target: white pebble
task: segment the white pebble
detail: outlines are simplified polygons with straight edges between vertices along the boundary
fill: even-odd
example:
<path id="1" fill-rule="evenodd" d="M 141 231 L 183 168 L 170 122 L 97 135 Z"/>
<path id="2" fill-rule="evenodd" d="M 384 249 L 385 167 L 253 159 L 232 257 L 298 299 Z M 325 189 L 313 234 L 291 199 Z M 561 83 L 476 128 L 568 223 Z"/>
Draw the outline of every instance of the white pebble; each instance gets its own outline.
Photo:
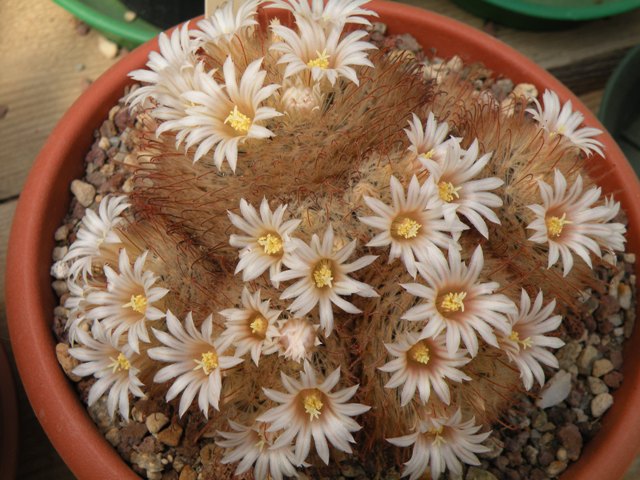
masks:
<path id="1" fill-rule="evenodd" d="M 132 22 L 137 18 L 137 14 L 133 11 L 128 10 L 124 13 L 123 17 L 126 22 Z"/>
<path id="2" fill-rule="evenodd" d="M 571 374 L 568 372 L 560 369 L 545 385 L 542 390 L 539 397 L 536 402 L 537 406 L 543 409 L 557 405 L 567 398 L 571 390 Z"/>
<path id="3" fill-rule="evenodd" d="M 115 43 L 102 36 L 98 36 L 98 48 L 101 53 L 108 59 L 112 59 L 116 57 L 118 53 L 118 45 Z"/>
<path id="4" fill-rule="evenodd" d="M 68 247 L 64 246 L 59 246 L 61 247 L 55 247 L 53 250 L 52 259 L 55 261 L 63 260 L 62 259 L 66 254 L 68 250 Z"/>
<path id="5" fill-rule="evenodd" d="M 612 406 L 613 402 L 613 398 L 611 394 L 607 393 L 602 393 L 593 398 L 591 402 L 591 412 L 594 417 L 600 417 Z"/>
<path id="6" fill-rule="evenodd" d="M 93 202 L 95 197 L 96 191 L 94 186 L 88 183 L 76 179 L 72 181 L 71 186 L 71 191 L 77 199 L 80 204 L 85 207 L 89 207 Z"/>
<path id="7" fill-rule="evenodd" d="M 52 266 L 50 270 L 51 276 L 59 280 L 67 278 L 69 271 L 69 267 L 67 263 L 60 261 L 56 261 Z"/>
<path id="8" fill-rule="evenodd" d="M 618 295 L 619 303 L 622 309 L 627 310 L 631 308 L 632 291 L 628 284 L 621 283 L 618 288 Z"/>

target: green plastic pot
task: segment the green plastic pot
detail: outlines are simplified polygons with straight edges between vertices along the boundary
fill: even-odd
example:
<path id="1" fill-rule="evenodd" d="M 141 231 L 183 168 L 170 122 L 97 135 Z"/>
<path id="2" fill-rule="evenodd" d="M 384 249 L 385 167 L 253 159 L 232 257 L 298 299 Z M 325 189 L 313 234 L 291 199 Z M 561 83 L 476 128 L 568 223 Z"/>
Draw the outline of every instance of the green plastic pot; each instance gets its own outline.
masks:
<path id="1" fill-rule="evenodd" d="M 620 14 L 640 7 L 640 0 L 452 0 L 466 10 L 476 15 L 510 27 L 527 30 L 551 30 L 571 27 L 578 22 L 598 19 Z"/>
<path id="2" fill-rule="evenodd" d="M 161 29 L 138 17 L 131 22 L 127 22 L 124 17 L 129 9 L 117 0 L 54 0 L 54 2 L 107 37 L 125 48 L 132 49 L 158 35 Z"/>
<path id="3" fill-rule="evenodd" d="M 630 51 L 623 59 L 613 73 L 606 85 L 598 115 L 599 118 L 618 143 L 637 174 L 640 176 L 640 45 Z"/>

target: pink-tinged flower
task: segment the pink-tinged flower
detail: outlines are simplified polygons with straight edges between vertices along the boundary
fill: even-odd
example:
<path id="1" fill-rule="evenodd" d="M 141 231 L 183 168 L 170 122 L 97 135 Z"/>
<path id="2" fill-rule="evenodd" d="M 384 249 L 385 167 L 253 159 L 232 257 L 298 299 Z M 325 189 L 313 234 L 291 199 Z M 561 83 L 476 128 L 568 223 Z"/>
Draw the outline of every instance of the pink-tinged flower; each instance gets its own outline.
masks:
<path id="1" fill-rule="evenodd" d="M 446 331 L 446 346 L 449 354 L 454 354 L 462 341 L 472 357 L 476 357 L 479 347 L 477 333 L 488 343 L 498 349 L 498 345 L 494 329 L 508 336 L 512 330 L 505 315 L 516 312 L 516 306 L 509 298 L 502 294 L 493 294 L 501 286 L 496 282 L 480 283 L 479 278 L 484 264 L 482 248 L 478 246 L 472 256 L 468 266 L 461 261 L 460 252 L 450 248 L 448 261 L 440 251 L 433 252 L 428 263 L 418 263 L 418 269 L 422 278 L 426 281 L 427 285 L 413 283 L 401 285 L 411 294 L 426 301 L 410 309 L 401 318 L 405 320 L 426 322 L 421 334 L 432 337 Z"/>
<path id="2" fill-rule="evenodd" d="M 604 204 L 593 206 L 601 197 L 601 187 L 592 187 L 583 193 L 583 180 L 579 175 L 569 189 L 562 171 L 555 169 L 554 174 L 554 187 L 541 180 L 538 181 L 542 204 L 529 205 L 536 218 L 526 227 L 535 231 L 529 240 L 538 243 L 547 243 L 549 250 L 548 268 L 554 265 L 561 257 L 565 277 L 573 267 L 574 260 L 571 252 L 575 253 L 591 268 L 590 252 L 598 257 L 602 255 L 601 249 L 624 251 L 626 227 L 622 224 L 610 222 L 619 212 L 620 204 L 611 198 L 605 200 Z"/>
<path id="3" fill-rule="evenodd" d="M 209 73 L 196 70 L 199 89 L 185 92 L 182 97 L 193 105 L 186 109 L 186 116 L 174 122 L 164 124 L 165 128 L 178 131 L 178 141 L 184 140 L 187 148 L 198 145 L 193 159 L 195 163 L 215 148 L 213 158 L 215 164 L 220 170 L 224 161 L 228 162 L 231 170 L 235 172 L 238 154 L 238 146 L 248 140 L 260 140 L 273 136 L 273 132 L 264 126 L 265 122 L 282 114 L 273 109 L 262 105 L 280 86 L 275 84 L 263 86 L 267 73 L 261 69 L 262 58 L 249 63 L 238 84 L 235 65 L 230 55 L 223 64 L 224 86 L 220 85 Z"/>
<path id="4" fill-rule="evenodd" d="M 122 214 L 129 206 L 127 196 L 113 196 L 107 195 L 100 202 L 97 213 L 89 209 L 86 210 L 75 241 L 71 245 L 62 261 L 71 263 L 69 270 L 69 279 L 76 279 L 80 273 L 86 279 L 92 272 L 93 262 L 108 252 L 116 251 L 122 240 L 114 229 L 124 221 Z"/>
<path id="5" fill-rule="evenodd" d="M 90 388 L 87 405 L 91 406 L 108 391 L 107 408 L 109 415 L 113 418 L 117 408 L 122 418 L 128 421 L 129 415 L 129 393 L 141 398 L 145 396 L 141 388 L 143 384 L 138 377 L 140 370 L 136 365 L 140 362 L 141 358 L 133 352 L 129 345 L 120 341 L 120 333 L 106 331 L 99 322 L 94 322 L 90 333 L 81 329 L 77 330 L 77 337 L 81 346 L 69 349 L 69 354 L 83 363 L 74 368 L 73 373 L 81 377 L 93 375 L 97 380 Z"/>
<path id="6" fill-rule="evenodd" d="M 521 374 L 521 378 L 526 389 L 531 390 L 535 378 L 542 387 L 546 378 L 541 364 L 554 368 L 558 368 L 558 361 L 554 355 L 549 352 L 546 348 L 560 348 L 565 344 L 560 338 L 543 335 L 556 330 L 560 325 L 563 318 L 559 315 L 552 315 L 556 305 L 555 299 L 543 307 L 543 293 L 539 292 L 533 304 L 526 291 L 522 288 L 519 311 L 515 314 L 507 314 L 512 327 L 511 335 L 498 337 L 501 349 L 505 351 L 509 359 L 516 364 Z"/>
<path id="7" fill-rule="evenodd" d="M 361 40 L 369 34 L 365 31 L 359 30 L 350 33 L 341 39 L 342 30 L 338 28 L 333 28 L 327 33 L 320 24 L 299 18 L 297 22 L 298 32 L 281 25 L 271 25 L 272 30 L 282 41 L 272 45 L 270 49 L 282 54 L 277 63 L 286 65 L 283 76 L 285 79 L 302 72 L 310 72 L 314 83 L 326 79 L 333 86 L 339 78 L 344 77 L 358 86 L 359 82 L 355 67 L 360 66 L 374 67 L 368 57 L 367 50 L 376 49 L 373 44 Z"/>
<path id="8" fill-rule="evenodd" d="M 139 354 L 139 341 L 150 343 L 146 321 L 156 321 L 165 317 L 165 313 L 155 306 L 170 290 L 154 285 L 159 279 L 152 271 L 144 270 L 144 266 L 148 252 L 145 252 L 136 259 L 132 270 L 128 255 L 125 249 L 121 249 L 119 259 L 117 272 L 107 265 L 103 266 L 107 282 L 107 291 L 99 290 L 90 292 L 87 296 L 87 302 L 96 306 L 87 312 L 88 319 L 101 321 L 106 329 L 115 329 L 116 334 L 127 333 L 127 341 L 135 352 Z"/>
<path id="9" fill-rule="evenodd" d="M 241 363 L 244 359 L 223 355 L 230 345 L 232 338 L 222 338 L 214 339 L 212 317 L 208 316 L 203 322 L 200 331 L 195 327 L 191 312 L 186 315 L 184 325 L 168 310 L 166 317 L 168 333 L 153 329 L 155 336 L 164 346 L 148 349 L 149 357 L 158 361 L 171 363 L 158 371 L 154 378 L 154 382 L 161 383 L 174 379 L 166 395 L 166 402 L 173 400 L 178 394 L 182 393 L 179 405 L 179 415 L 183 416 L 197 395 L 199 408 L 207 419 L 210 406 L 218 411 L 222 385 L 222 371 L 229 369 Z"/>
<path id="10" fill-rule="evenodd" d="M 412 456 L 405 466 L 402 476 L 410 476 L 410 480 L 416 480 L 422 477 L 429 468 L 432 479 L 438 479 L 443 472 L 448 469 L 455 476 L 462 476 L 462 463 L 470 465 L 479 465 L 480 461 L 475 454 L 488 452 L 490 449 L 482 444 L 489 436 L 491 432 L 477 433 L 482 427 L 475 425 L 475 417 L 463 422 L 460 408 L 450 417 L 433 417 L 422 420 L 417 427 L 415 432 L 405 436 L 387 439 L 392 444 L 401 447 L 413 446 Z"/>
<path id="11" fill-rule="evenodd" d="M 459 350 L 451 354 L 447 351 L 443 336 L 432 337 L 411 333 L 400 336 L 397 343 L 384 345 L 390 354 L 396 358 L 378 369 L 394 374 L 384 387 L 389 388 L 398 388 L 402 386 L 401 399 L 401 405 L 405 406 L 413 399 L 417 388 L 420 400 L 425 405 L 429 400 L 432 388 L 443 403 L 450 404 L 450 394 L 447 380 L 458 382 L 471 379 L 457 368 L 466 364 L 471 360 L 464 350 Z"/>
<path id="12" fill-rule="evenodd" d="M 193 37 L 203 43 L 210 42 L 217 44 L 230 41 L 243 30 L 247 30 L 258 24 L 254 17 L 257 15 L 257 8 L 261 0 L 251 0 L 241 3 L 235 12 L 236 1 L 228 0 L 214 11 L 212 15 L 197 23 L 199 30 L 191 31 Z"/>
<path id="13" fill-rule="evenodd" d="M 408 149 L 417 155 L 419 160 L 434 160 L 438 162 L 442 161 L 446 154 L 448 145 L 452 142 L 459 143 L 459 139 L 453 137 L 447 139 L 449 128 L 447 122 L 438 123 L 435 118 L 433 112 L 429 112 L 424 129 L 421 120 L 416 114 L 412 114 L 412 119 L 409 123 L 409 128 L 404 130 L 411 144 Z"/>
<path id="14" fill-rule="evenodd" d="M 287 205 L 280 205 L 272 212 L 266 198 L 263 198 L 260 208 L 259 215 L 255 208 L 242 198 L 240 202 L 240 209 L 242 216 L 228 212 L 230 220 L 235 227 L 242 231 L 244 235 L 232 234 L 229 241 L 232 246 L 241 249 L 239 254 L 240 258 L 235 273 L 243 272 L 243 281 L 250 281 L 260 276 L 268 269 L 270 278 L 277 289 L 279 283 L 273 279 L 281 270 L 283 257 L 294 249 L 291 235 L 301 222 L 297 219 L 284 221 Z"/>
<path id="15" fill-rule="evenodd" d="M 369 410 L 370 406 L 346 402 L 357 392 L 358 384 L 336 392 L 331 392 L 340 380 L 340 370 L 336 368 L 322 383 L 318 382 L 316 372 L 306 360 L 300 376 L 300 382 L 282 373 L 281 378 L 287 393 L 269 389 L 263 389 L 268 398 L 281 405 L 270 409 L 258 417 L 259 421 L 269 423 L 268 431 L 273 432 L 283 431 L 273 445 L 277 448 L 290 444 L 295 438 L 295 460 L 300 463 L 306 459 L 309 453 L 312 439 L 318 454 L 326 465 L 329 461 L 329 451 L 328 442 L 341 451 L 348 453 L 352 452 L 349 443 L 355 442 L 351 433 L 360 430 L 360 425 L 351 417 L 359 415 Z"/>
<path id="16" fill-rule="evenodd" d="M 78 331 L 83 329 L 86 325 L 90 323 L 86 316 L 87 310 L 92 306 L 87 302 L 86 295 L 93 289 L 85 284 L 81 285 L 72 280 L 67 280 L 67 286 L 69 291 L 69 295 L 65 301 L 64 306 L 68 311 L 67 320 L 65 327 L 68 331 L 68 339 L 70 344 L 73 345 L 77 342 L 78 336 Z"/>
<path id="17" fill-rule="evenodd" d="M 300 279 L 284 290 L 280 298 L 285 299 L 296 298 L 288 308 L 297 316 L 304 316 L 319 304 L 319 312 L 320 324 L 327 336 L 332 332 L 334 321 L 332 303 L 345 312 L 354 314 L 361 313 L 360 309 L 341 297 L 354 294 L 365 297 L 374 297 L 378 294 L 367 284 L 356 280 L 347 275 L 371 264 L 378 257 L 369 255 L 363 256 L 351 263 L 345 263 L 356 249 L 356 240 L 352 241 L 337 251 L 334 251 L 334 233 L 331 224 L 325 232 L 322 241 L 314 234 L 309 245 L 298 239 L 293 239 L 295 249 L 290 255 L 283 257 L 283 262 L 289 269 L 275 276 L 276 281 L 285 281 Z"/>
<path id="18" fill-rule="evenodd" d="M 281 8 L 291 11 L 297 19 L 300 18 L 309 22 L 319 24 L 326 28 L 341 28 L 346 24 L 351 24 L 372 25 L 366 16 L 378 17 L 377 13 L 371 10 L 360 8 L 370 0 L 328 0 L 325 4 L 324 0 L 286 0 L 274 0 L 267 6 L 270 8 Z"/>
<path id="19" fill-rule="evenodd" d="M 275 323 L 281 312 L 269 308 L 270 300 L 261 301 L 259 290 L 252 295 L 245 286 L 242 292 L 242 308 L 225 309 L 219 312 L 226 320 L 225 324 L 226 328 L 221 337 L 230 337 L 236 350 L 235 356 L 241 356 L 250 351 L 253 362 L 258 366 L 260 356 L 275 353 L 278 349 L 275 339 L 279 333 Z"/>
<path id="20" fill-rule="evenodd" d="M 278 325 L 279 335 L 277 339 L 277 345 L 279 350 L 279 354 L 285 358 L 296 362 L 300 362 L 305 359 L 309 359 L 316 346 L 321 344 L 316 333 L 321 325 L 314 324 L 307 318 L 300 318 L 294 317 L 286 320 L 282 320 L 278 321 Z"/>
<path id="21" fill-rule="evenodd" d="M 195 88 L 195 80 L 194 73 L 196 69 L 197 61 L 195 54 L 197 46 L 190 36 L 189 27 L 186 22 L 182 27 L 174 29 L 170 37 L 161 32 L 158 38 L 159 52 L 154 51 L 149 54 L 149 60 L 146 65 L 148 69 L 140 69 L 130 72 L 129 77 L 138 82 L 143 82 L 143 86 L 132 91 L 127 98 L 127 103 L 131 104 L 132 108 L 138 106 L 146 106 L 147 99 L 153 99 L 153 108 L 149 111 L 153 117 L 160 120 L 176 120 L 183 117 L 189 104 L 181 97 L 183 93 Z M 162 133 L 161 129 L 158 134 Z"/>
<path id="22" fill-rule="evenodd" d="M 229 425 L 233 431 L 220 431 L 216 432 L 224 438 L 215 442 L 221 447 L 226 448 L 227 452 L 222 460 L 223 464 L 239 462 L 234 475 L 240 475 L 246 472 L 255 464 L 253 475 L 256 480 L 282 480 L 284 476 L 291 477 L 298 477 L 295 467 L 301 465 L 296 460 L 291 443 L 275 448 L 274 444 L 278 437 L 275 433 L 267 431 L 268 424 L 256 422 L 251 426 L 245 426 L 229 420 Z"/>
<path id="23" fill-rule="evenodd" d="M 496 177 L 477 178 L 481 173 L 491 158 L 491 153 L 478 157 L 479 150 L 477 138 L 467 150 L 462 150 L 458 142 L 449 142 L 444 157 L 437 160 L 420 158 L 421 163 L 429 172 L 431 177 L 438 188 L 438 194 L 441 200 L 446 204 L 444 209 L 445 219 L 450 221 L 457 216 L 463 216 L 486 238 L 488 238 L 488 229 L 484 219 L 496 224 L 500 224 L 500 220 L 492 209 L 503 205 L 502 199 L 490 191 L 502 186 L 504 181 Z"/>
<path id="24" fill-rule="evenodd" d="M 589 156 L 594 152 L 604 157 L 603 149 L 604 145 L 593 137 L 604 133 L 597 128 L 589 127 L 577 128 L 583 123 L 584 117 L 580 112 L 573 112 L 571 100 L 567 101 L 561 108 L 559 99 L 556 93 L 545 89 L 543 96 L 543 108 L 535 97 L 534 100 L 536 108 L 527 109 L 526 112 L 530 113 L 543 129 L 549 133 L 549 137 L 553 137 L 557 135 L 562 135 Z"/>
<path id="25" fill-rule="evenodd" d="M 415 278 L 417 271 L 417 261 L 427 261 L 435 251 L 441 249 L 456 248 L 460 232 L 466 228 L 458 219 L 447 221 L 444 216 L 443 204 L 438 195 L 435 183 L 430 178 L 421 186 L 415 174 L 411 180 L 406 195 L 402 185 L 398 179 L 392 176 L 390 182 L 392 205 L 387 205 L 380 200 L 365 196 L 365 203 L 377 216 L 359 217 L 361 222 L 377 230 L 383 230 L 366 245 L 370 247 L 382 247 L 390 245 L 389 262 L 397 258 L 401 258 L 410 275 Z"/>

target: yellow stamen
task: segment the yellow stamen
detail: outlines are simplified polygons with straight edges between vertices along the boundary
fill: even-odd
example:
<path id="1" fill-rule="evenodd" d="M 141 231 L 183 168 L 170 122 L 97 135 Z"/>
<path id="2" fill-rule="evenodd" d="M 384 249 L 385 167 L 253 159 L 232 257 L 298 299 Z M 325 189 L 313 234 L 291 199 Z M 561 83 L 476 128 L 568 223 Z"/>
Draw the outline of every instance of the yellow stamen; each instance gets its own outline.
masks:
<path id="1" fill-rule="evenodd" d="M 458 191 L 462 188 L 460 187 L 456 187 L 450 182 L 441 181 L 438 185 L 439 195 L 442 200 L 446 202 L 451 202 L 454 198 L 458 199 L 459 197 Z"/>
<path id="2" fill-rule="evenodd" d="M 425 365 L 429 363 L 430 357 L 430 353 L 429 348 L 425 345 L 424 341 L 420 341 L 411 347 L 408 353 L 410 357 L 417 362 Z"/>
<path id="3" fill-rule="evenodd" d="M 262 337 L 264 337 L 268 326 L 267 322 L 262 316 L 258 315 L 254 319 L 250 325 L 251 332 L 255 335 Z"/>
<path id="4" fill-rule="evenodd" d="M 127 371 L 131 368 L 131 364 L 127 358 L 123 353 L 119 353 L 116 359 L 110 358 L 113 362 L 108 366 L 112 368 L 113 373 L 120 371 Z"/>
<path id="5" fill-rule="evenodd" d="M 435 429 L 431 429 L 427 432 L 434 437 L 433 443 L 436 447 L 437 446 L 441 444 L 447 443 L 442 434 L 443 432 L 443 427 L 441 426 Z"/>
<path id="6" fill-rule="evenodd" d="M 225 124 L 229 124 L 237 133 L 242 135 L 247 133 L 250 128 L 252 123 L 252 119 L 239 111 L 237 106 L 237 104 L 224 121 Z"/>
<path id="7" fill-rule="evenodd" d="M 571 221 L 566 220 L 566 213 L 563 213 L 562 217 L 552 216 L 546 219 L 546 223 L 548 235 L 552 237 L 559 237 L 563 230 L 564 225 L 571 224 Z"/>
<path id="8" fill-rule="evenodd" d="M 129 307 L 136 312 L 143 314 L 146 312 L 147 303 L 148 303 L 147 299 L 144 295 L 140 294 L 138 295 L 131 295 L 130 302 L 122 306 L 125 307 Z"/>
<path id="9" fill-rule="evenodd" d="M 331 270 L 329 262 L 323 259 L 315 268 L 313 272 L 313 278 L 315 283 L 318 288 L 322 288 L 326 286 L 332 289 L 332 283 L 334 279 L 332 270 Z"/>
<path id="10" fill-rule="evenodd" d="M 417 236 L 420 229 L 423 226 L 416 221 L 409 218 L 404 218 L 396 227 L 396 234 L 400 237 L 407 239 L 414 238 Z"/>
<path id="11" fill-rule="evenodd" d="M 448 292 L 445 296 L 441 303 L 441 308 L 447 312 L 451 312 L 464 311 L 464 305 L 463 301 L 467 295 L 467 292 Z"/>
<path id="12" fill-rule="evenodd" d="M 209 375 L 213 371 L 219 366 L 218 360 L 218 356 L 215 350 L 212 350 L 201 354 L 201 360 L 193 359 L 197 366 L 193 369 L 195 370 L 202 369 L 205 375 Z"/>
<path id="13" fill-rule="evenodd" d="M 418 156 L 425 160 L 429 160 L 430 159 L 434 156 L 435 152 L 434 149 L 430 149 L 429 151 L 422 153 Z"/>
<path id="14" fill-rule="evenodd" d="M 257 243 L 263 247 L 264 253 L 271 255 L 277 255 L 281 253 L 283 249 L 283 243 L 281 237 L 278 235 L 269 233 L 264 236 L 258 238 Z"/>
<path id="15" fill-rule="evenodd" d="M 310 415 L 310 420 L 318 419 L 321 414 L 321 411 L 323 407 L 323 403 L 320 396 L 318 391 L 316 389 L 310 393 L 304 395 L 303 401 L 303 405 L 306 413 Z"/>
<path id="16" fill-rule="evenodd" d="M 519 345 L 522 345 L 523 349 L 531 348 L 532 346 L 532 342 L 531 337 L 528 337 L 523 340 L 520 340 L 519 334 L 516 330 L 512 330 L 511 335 L 510 333 L 509 339 L 515 342 Z"/>
<path id="17" fill-rule="evenodd" d="M 326 53 L 326 49 L 324 49 L 321 54 L 318 50 L 316 53 L 317 57 L 308 61 L 307 66 L 311 68 L 317 67 L 323 70 L 329 68 L 329 57 L 331 56 Z"/>
<path id="18" fill-rule="evenodd" d="M 549 137 L 552 138 L 557 135 L 564 135 L 566 131 L 566 127 L 564 125 L 560 125 L 554 131 L 550 132 Z"/>

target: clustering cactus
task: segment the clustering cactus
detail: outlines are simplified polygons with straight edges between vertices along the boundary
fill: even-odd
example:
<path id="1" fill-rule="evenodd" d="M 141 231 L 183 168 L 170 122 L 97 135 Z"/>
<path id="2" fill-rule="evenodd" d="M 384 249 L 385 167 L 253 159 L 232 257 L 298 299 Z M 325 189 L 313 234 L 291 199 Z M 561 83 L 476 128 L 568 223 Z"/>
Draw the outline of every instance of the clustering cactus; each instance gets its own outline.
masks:
<path id="1" fill-rule="evenodd" d="M 200 415 L 215 434 L 219 464 L 237 464 L 237 475 L 253 469 L 256 479 L 283 478 L 310 464 L 330 463 L 333 451 L 375 458 L 379 466 L 408 459 L 404 473 L 416 480 L 429 468 L 433 479 L 446 470 L 460 474 L 463 464 L 477 464 L 492 424 L 518 391 L 545 383 L 543 366 L 558 367 L 552 350 L 563 345 L 557 334 L 563 312 L 579 311 L 578 292 L 599 282 L 589 270 L 605 251 L 623 250 L 625 227 L 615 221 L 620 205 L 594 185 L 585 167 L 586 156 L 604 154 L 595 129 L 580 126 L 584 117 L 547 90 L 542 105 L 514 95 L 507 107 L 472 86 L 477 68 L 459 65 L 427 79 L 415 57 L 378 49 L 367 40 L 370 11 L 358 0 L 252 2 L 234 12 L 231 1 L 190 31 L 186 25 L 160 37 L 160 51 L 151 53 L 146 70 L 132 71 L 132 78 L 144 84 L 127 97 L 138 116 L 136 185 L 129 197 L 104 197 L 97 213 L 88 211 L 69 253 L 69 334 L 79 376 L 96 376 L 88 403 L 107 394 L 109 414 L 128 420 L 130 397 L 157 396 L 174 405 L 179 415 Z M 275 6 L 280 17 L 265 20 Z"/>

